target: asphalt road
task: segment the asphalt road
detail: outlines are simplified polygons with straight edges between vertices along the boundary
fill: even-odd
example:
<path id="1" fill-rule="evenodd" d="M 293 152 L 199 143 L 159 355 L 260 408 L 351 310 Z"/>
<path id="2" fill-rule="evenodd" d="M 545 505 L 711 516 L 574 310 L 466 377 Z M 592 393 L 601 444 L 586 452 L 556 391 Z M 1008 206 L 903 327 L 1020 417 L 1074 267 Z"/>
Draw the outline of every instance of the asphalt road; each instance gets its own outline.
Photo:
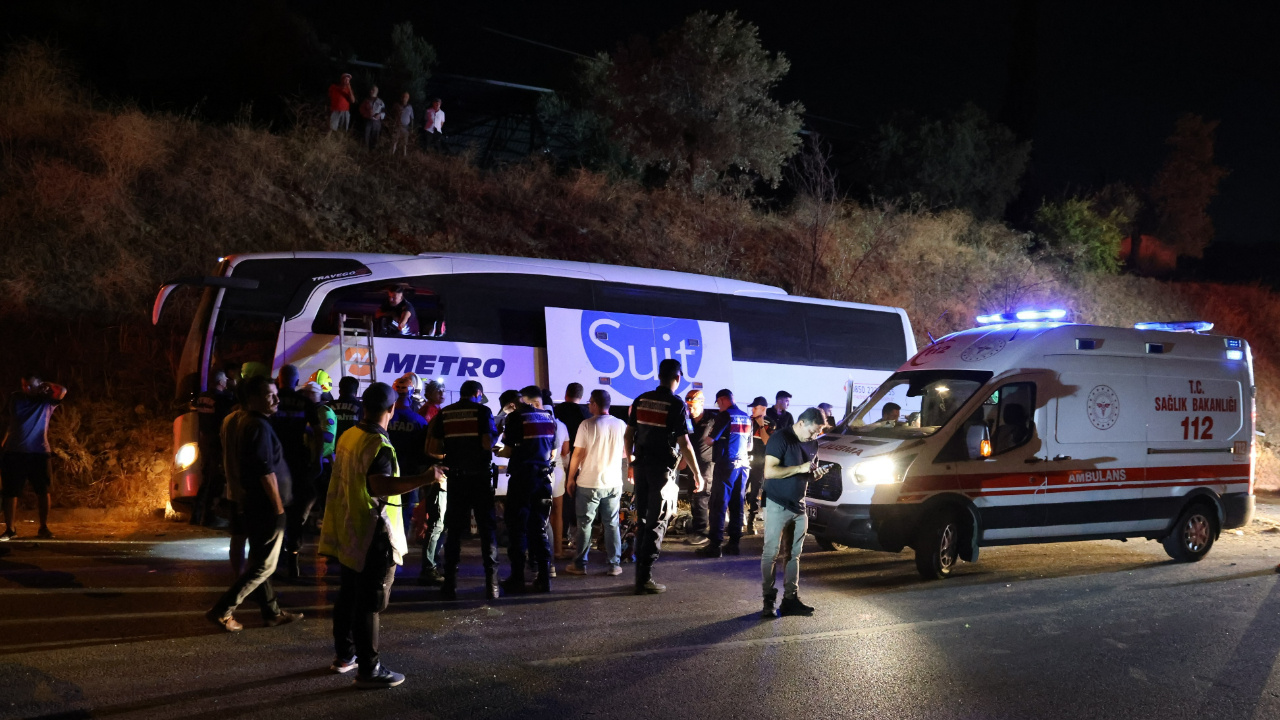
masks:
<path id="1" fill-rule="evenodd" d="M 918 581 L 909 549 L 900 555 L 855 551 L 821 552 L 810 542 L 802 563 L 802 598 L 819 609 L 814 617 L 759 621 L 759 539 L 745 540 L 743 557 L 700 561 L 683 542 L 670 542 L 655 574 L 671 588 L 663 596 L 631 596 L 632 576 L 559 577 L 553 594 L 483 602 L 475 542 L 457 602 L 441 602 L 410 575 L 398 582 L 383 622 L 382 649 L 385 664 L 409 675 L 405 686 L 385 691 L 361 691 L 326 669 L 332 657 L 329 615 L 337 578 L 310 560 L 305 583 L 280 587 L 284 605 L 308 613 L 299 625 L 261 629 L 255 607 L 241 609 L 244 633 L 223 635 L 201 616 L 227 584 L 226 539 L 182 536 L 123 541 L 16 541 L 0 547 L 0 717 L 226 718 L 425 717 L 829 718 L 1280 718 L 1280 578 L 1273 569 L 1280 556 L 1280 534 L 1257 523 L 1243 535 L 1225 534 L 1203 563 L 1173 565 L 1155 542 L 1097 542 L 984 549 L 981 560 L 944 582 Z M 1266 506 L 1262 515 L 1280 522 L 1280 508 Z"/>

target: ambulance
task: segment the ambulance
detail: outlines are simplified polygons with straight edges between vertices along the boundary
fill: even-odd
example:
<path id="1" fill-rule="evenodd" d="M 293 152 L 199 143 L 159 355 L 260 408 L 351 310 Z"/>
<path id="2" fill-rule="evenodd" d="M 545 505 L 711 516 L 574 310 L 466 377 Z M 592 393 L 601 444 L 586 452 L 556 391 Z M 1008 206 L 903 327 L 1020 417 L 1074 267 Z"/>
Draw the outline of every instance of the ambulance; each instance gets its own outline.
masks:
<path id="1" fill-rule="evenodd" d="M 1244 339 L 1210 334 L 1212 322 L 1140 323 L 1129 329 L 1069 323 L 1063 310 L 1026 310 L 978 317 L 979 327 L 945 336 L 914 355 L 818 443 L 818 462 L 831 466 L 825 477 L 808 485 L 808 529 L 825 549 L 840 545 L 893 552 L 913 547 L 918 571 L 926 580 L 949 577 L 960 560 L 974 562 L 983 546 L 1087 540 L 1144 538 L 1159 541 L 1175 561 L 1198 561 L 1206 555 L 1221 531 L 1249 524 L 1254 511 L 1254 384 L 1250 346 Z"/>

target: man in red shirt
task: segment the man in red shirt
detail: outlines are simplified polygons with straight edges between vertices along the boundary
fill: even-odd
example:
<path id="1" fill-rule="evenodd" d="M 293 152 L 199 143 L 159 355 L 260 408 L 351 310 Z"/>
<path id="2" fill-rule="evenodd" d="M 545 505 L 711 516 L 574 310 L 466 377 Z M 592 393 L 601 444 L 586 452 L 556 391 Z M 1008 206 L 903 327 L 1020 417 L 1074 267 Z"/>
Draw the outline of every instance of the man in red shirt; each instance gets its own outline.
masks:
<path id="1" fill-rule="evenodd" d="M 427 422 L 431 422 L 440 410 L 444 397 L 444 389 L 442 384 L 437 380 L 431 380 L 426 383 L 424 390 L 425 403 L 419 408 L 419 412 Z"/>
<path id="2" fill-rule="evenodd" d="M 349 111 L 351 104 L 356 103 L 351 83 L 352 76 L 348 73 L 344 73 L 338 82 L 330 86 L 328 92 L 331 115 L 330 120 L 331 133 L 340 129 L 345 132 L 349 129 L 350 115 Z"/>

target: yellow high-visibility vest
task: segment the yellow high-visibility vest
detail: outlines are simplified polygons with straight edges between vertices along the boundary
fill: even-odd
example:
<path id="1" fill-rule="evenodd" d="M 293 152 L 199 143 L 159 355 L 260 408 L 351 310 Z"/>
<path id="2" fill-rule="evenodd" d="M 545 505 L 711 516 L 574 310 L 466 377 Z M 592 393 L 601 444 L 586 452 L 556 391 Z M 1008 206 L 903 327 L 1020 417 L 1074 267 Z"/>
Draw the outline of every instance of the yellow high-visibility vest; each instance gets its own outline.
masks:
<path id="1" fill-rule="evenodd" d="M 391 451 L 393 460 L 393 477 L 400 476 L 394 449 L 384 436 L 356 425 L 344 432 L 338 441 L 322 527 L 319 554 L 336 558 L 341 564 L 358 572 L 362 571 L 380 519 L 385 522 L 389 531 L 395 564 L 401 564 L 408 549 L 403 524 L 403 515 L 399 506 L 401 496 L 390 496 L 383 500 L 369 495 L 367 476 L 369 468 L 380 450 L 385 447 Z"/>

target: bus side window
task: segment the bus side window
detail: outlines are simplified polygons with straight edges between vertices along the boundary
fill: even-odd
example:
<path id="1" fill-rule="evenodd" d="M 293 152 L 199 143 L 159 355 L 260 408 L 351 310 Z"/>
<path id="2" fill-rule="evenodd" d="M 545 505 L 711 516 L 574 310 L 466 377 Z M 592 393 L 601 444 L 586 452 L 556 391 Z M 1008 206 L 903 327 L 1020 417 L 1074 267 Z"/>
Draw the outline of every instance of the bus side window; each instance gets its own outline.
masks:
<path id="1" fill-rule="evenodd" d="M 376 337 L 443 338 L 447 331 L 445 302 L 443 298 L 423 283 L 424 278 L 404 278 L 397 280 L 386 280 L 343 287 L 332 291 L 325 300 L 313 324 L 313 332 L 320 334 L 338 334 L 339 316 L 346 315 L 349 323 L 354 319 L 366 319 L 372 324 Z M 376 316 L 387 301 L 386 286 L 397 282 L 409 285 L 403 297 L 413 307 L 413 314 L 406 328 L 398 329 L 384 319 Z"/>

